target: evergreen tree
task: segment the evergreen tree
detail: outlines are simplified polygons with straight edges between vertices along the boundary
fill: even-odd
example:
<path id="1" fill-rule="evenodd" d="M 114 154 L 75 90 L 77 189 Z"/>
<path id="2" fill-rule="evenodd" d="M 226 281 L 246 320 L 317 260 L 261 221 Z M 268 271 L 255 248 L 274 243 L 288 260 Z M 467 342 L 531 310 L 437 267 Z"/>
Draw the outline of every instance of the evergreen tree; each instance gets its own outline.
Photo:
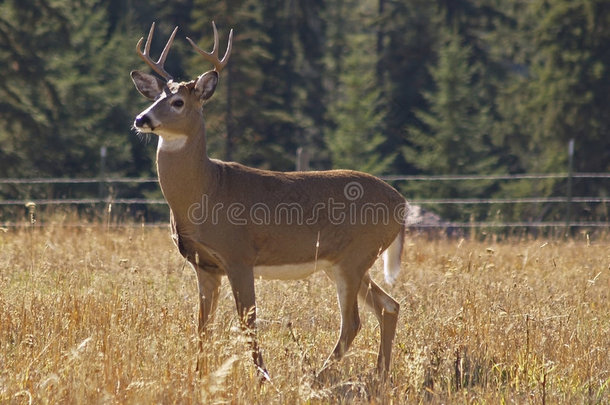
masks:
<path id="1" fill-rule="evenodd" d="M 563 172 L 567 171 L 568 145 L 569 139 L 575 139 L 575 170 L 583 172 L 607 171 L 610 159 L 607 133 L 610 128 L 607 111 L 610 95 L 610 4 L 604 1 L 578 2 L 556 0 L 531 2 L 515 1 L 504 6 L 515 16 L 516 23 L 510 36 L 506 36 L 505 56 L 513 62 L 513 76 L 505 87 L 502 97 L 502 118 L 497 126 L 503 134 L 504 143 L 510 151 L 513 171 L 534 173 Z M 566 196 L 566 180 L 556 179 L 535 180 L 503 185 L 503 194 L 515 196 Z M 536 219 L 564 219 L 565 207 L 555 204 L 517 207 L 516 217 Z M 584 196 L 606 196 L 609 190 L 603 184 L 575 181 L 574 194 Z M 580 207 L 580 215 L 590 215 L 599 210 L 597 217 L 606 215 L 602 206 Z"/>
<path id="2" fill-rule="evenodd" d="M 384 2 L 384 7 L 380 7 L 376 28 L 378 41 L 377 54 L 378 67 L 376 78 L 382 91 L 381 108 L 383 115 L 383 125 L 382 132 L 386 139 L 380 149 L 386 156 L 392 154 L 405 144 L 404 127 L 417 124 L 416 110 L 427 108 L 423 93 L 433 85 L 427 67 L 434 61 L 439 25 L 438 11 L 429 0 L 410 0 L 395 2 Z M 392 167 L 393 172 L 411 174 L 417 170 L 399 154 Z"/>
<path id="3" fill-rule="evenodd" d="M 99 150 L 102 145 L 116 147 L 115 159 L 125 161 L 129 156 L 128 140 L 125 136 L 133 118 L 125 112 L 130 86 L 124 67 L 130 59 L 125 52 L 134 49 L 121 38 L 110 33 L 106 10 L 93 0 L 83 0 L 77 8 L 69 1 L 41 2 L 37 0 L 9 1 L 0 4 L 0 34 L 3 38 L 0 59 L 9 69 L 2 69 L 0 85 L 1 110 L 0 140 L 6 159 L 0 167 L 1 176 L 68 176 L 97 175 L 99 168 Z M 112 131 L 114 125 L 121 126 L 121 134 Z"/>
<path id="4" fill-rule="evenodd" d="M 270 2 L 265 2 L 263 9 L 264 30 L 269 41 L 264 48 L 266 57 L 259 67 L 264 73 L 260 106 L 266 116 L 259 129 L 265 149 L 275 144 L 276 150 L 268 150 L 278 156 L 285 156 L 283 164 L 274 166 L 279 169 L 294 170 L 294 154 L 299 147 L 304 147 L 314 159 L 311 165 L 315 168 L 324 168 L 324 156 L 318 152 L 324 152 L 323 134 L 326 123 L 326 94 L 323 80 L 325 71 L 323 60 L 325 52 L 326 25 L 324 19 L 324 2 L 303 0 L 297 1 L 275 0 Z"/>
<path id="5" fill-rule="evenodd" d="M 337 70 L 335 78 L 336 82 L 333 91 L 333 101 L 328 112 L 334 124 L 327 129 L 326 141 L 334 168 L 354 169 L 376 174 L 386 173 L 396 155 L 395 153 L 385 155 L 379 150 L 385 139 L 382 133 L 383 117 L 380 101 L 382 92 L 376 79 L 377 60 L 373 58 L 362 58 L 363 50 L 374 49 L 376 40 L 374 33 L 369 24 L 357 24 L 358 18 L 371 12 L 365 7 L 358 7 L 355 1 L 347 1 L 342 15 L 335 15 L 335 19 L 342 21 L 343 28 L 352 27 L 348 32 L 336 32 L 333 45 L 332 63 Z"/>
<path id="6" fill-rule="evenodd" d="M 282 61 L 274 60 L 276 56 L 271 52 L 275 41 L 285 39 L 287 36 L 272 31 L 285 28 L 282 21 L 268 16 L 269 6 L 251 0 L 226 3 L 210 3 L 206 1 L 195 2 L 192 31 L 206 33 L 198 42 L 205 44 L 212 44 L 210 20 L 215 19 L 221 33 L 221 44 L 225 43 L 229 28 L 233 27 L 235 31 L 233 51 L 230 62 L 221 77 L 217 96 L 207 105 L 208 138 L 211 153 L 224 159 L 232 159 L 258 167 L 289 170 L 294 169 L 295 132 L 293 124 L 294 118 L 290 113 L 291 104 L 281 101 L 282 86 L 288 87 L 293 84 L 285 77 L 281 82 L 277 77 L 277 70 Z M 192 65 L 201 67 L 201 58 L 194 57 Z M 281 131 L 281 137 L 276 133 Z"/>
<path id="7" fill-rule="evenodd" d="M 533 38 L 536 49 L 531 68 L 532 78 L 530 85 L 532 98 L 529 106 L 535 115 L 534 136 L 537 142 L 548 144 L 543 159 L 552 170 L 564 171 L 566 166 L 566 145 L 570 139 L 575 138 L 578 171 L 607 171 L 610 167 L 610 115 L 607 108 L 610 103 L 610 3 L 601 0 L 584 2 L 557 0 L 552 2 L 535 2 L 531 7 L 539 22 Z"/>
<path id="8" fill-rule="evenodd" d="M 470 63 L 472 49 L 467 45 L 462 44 L 462 40 L 457 33 L 446 31 L 446 41 L 439 51 L 439 58 L 436 66 L 430 66 L 430 73 L 435 83 L 435 89 L 424 94 L 430 110 L 420 110 L 415 114 L 424 127 L 416 126 L 408 127 L 407 135 L 412 146 L 404 147 L 404 158 L 423 173 L 434 174 L 491 174 L 497 170 L 498 157 L 494 153 L 494 148 L 489 139 L 489 130 L 490 126 L 489 113 L 484 100 L 480 98 L 479 85 L 475 79 L 478 75 L 478 66 Z M 484 196 L 489 195 L 489 184 L 473 183 L 442 183 L 435 187 L 435 197 L 447 198 Z M 445 216 L 453 218 L 469 213 L 456 208 L 443 207 L 438 210 Z M 412 183 L 407 186 L 410 192 L 421 192 L 420 184 Z"/>

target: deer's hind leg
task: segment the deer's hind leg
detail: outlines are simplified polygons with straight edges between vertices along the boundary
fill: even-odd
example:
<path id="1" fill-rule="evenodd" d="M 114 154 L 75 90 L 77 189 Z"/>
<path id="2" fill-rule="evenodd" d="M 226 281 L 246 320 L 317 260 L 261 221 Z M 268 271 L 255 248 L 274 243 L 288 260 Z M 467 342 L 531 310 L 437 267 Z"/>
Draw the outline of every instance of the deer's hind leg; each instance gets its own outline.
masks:
<path id="1" fill-rule="evenodd" d="M 361 282 L 363 271 L 356 272 L 352 271 L 345 271 L 346 267 L 337 266 L 326 271 L 327 275 L 335 282 L 341 317 L 341 324 L 339 338 L 332 352 L 324 364 L 321 373 L 333 363 L 342 359 L 349 348 L 360 329 L 361 325 L 359 314 L 358 301 L 358 294 Z"/>
<path id="2" fill-rule="evenodd" d="M 380 327 L 380 345 L 377 363 L 377 368 L 379 372 L 389 372 L 392 346 L 397 324 L 399 309 L 399 303 L 395 300 L 373 281 L 368 274 L 365 274 L 361 282 L 359 293 L 360 297 L 375 314 L 378 320 Z"/>

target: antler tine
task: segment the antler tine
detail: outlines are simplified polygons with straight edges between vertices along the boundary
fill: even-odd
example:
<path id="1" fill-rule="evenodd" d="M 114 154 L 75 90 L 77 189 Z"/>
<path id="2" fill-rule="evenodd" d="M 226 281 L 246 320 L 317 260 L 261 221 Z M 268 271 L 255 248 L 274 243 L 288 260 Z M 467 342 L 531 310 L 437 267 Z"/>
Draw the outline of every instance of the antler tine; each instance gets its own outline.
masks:
<path id="1" fill-rule="evenodd" d="M 211 55 L 212 55 L 217 58 L 219 45 L 218 34 L 217 28 L 215 24 L 215 21 L 212 21 L 213 28 L 214 42 L 213 49 Z"/>
<path id="2" fill-rule="evenodd" d="M 150 57 L 150 47 L 152 42 L 153 34 L 155 27 L 155 22 L 153 22 L 147 38 L 147 40 L 144 46 L 144 52 L 141 51 L 141 44 L 144 39 L 143 37 L 137 42 L 136 50 L 141 59 L 155 71 L 168 81 L 172 80 L 173 78 L 164 68 L 164 64 L 173 41 L 178 29 L 178 26 L 175 27 L 157 62 L 154 62 Z"/>
<path id="3" fill-rule="evenodd" d="M 208 61 L 214 65 L 214 70 L 219 73 L 222 71 L 228 62 L 232 49 L 233 29 L 230 30 L 228 42 L 227 47 L 225 54 L 221 60 L 219 60 L 218 55 L 218 50 L 219 46 L 218 35 L 217 29 L 214 21 L 212 21 L 214 37 L 214 44 L 212 52 L 208 52 L 204 51 L 197 46 L 188 36 L 187 39 L 194 49 Z"/>

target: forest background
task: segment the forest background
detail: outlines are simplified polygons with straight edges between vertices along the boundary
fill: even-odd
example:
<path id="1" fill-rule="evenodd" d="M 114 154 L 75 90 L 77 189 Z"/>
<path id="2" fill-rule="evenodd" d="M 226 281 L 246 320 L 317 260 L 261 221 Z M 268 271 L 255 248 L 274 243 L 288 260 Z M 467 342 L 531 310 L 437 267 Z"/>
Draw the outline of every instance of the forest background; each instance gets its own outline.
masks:
<path id="1" fill-rule="evenodd" d="M 205 106 L 210 156 L 274 170 L 294 170 L 296 149 L 306 150 L 312 169 L 349 168 L 377 174 L 498 174 L 567 172 L 569 140 L 574 139 L 574 171 L 604 173 L 610 170 L 610 0 L 278 0 L 262 1 L 151 0 L 0 0 L 0 178 L 47 177 L 93 177 L 100 176 L 155 177 L 154 160 L 156 137 L 139 137 L 130 129 L 134 118 L 148 103 L 133 87 L 128 73 L 135 69 L 148 70 L 135 53 L 135 45 L 154 21 L 158 22 L 151 53 L 157 55 L 175 25 L 181 28 L 165 67 L 179 80 L 190 80 L 210 68 L 183 38 L 188 34 L 205 50 L 212 45 L 211 20 L 218 25 L 223 53 L 230 27 L 235 29 L 233 52 L 214 98 Z M 408 198 L 566 196 L 566 179 L 552 178 L 532 181 L 439 183 L 405 182 L 395 184 Z M 541 205 L 503 207 L 503 217 L 530 220 L 560 216 L 559 208 Z M 609 185 L 575 179 L 574 195 L 608 197 Z M 450 219 L 489 215 L 493 206 L 476 213 L 440 205 L 437 212 Z M 573 214 L 580 219 L 607 217 L 606 204 L 582 206 Z M 0 189 L 0 198 L 32 198 L 33 189 L 7 184 Z M 160 191 L 138 186 L 123 192 L 131 196 L 149 197 Z M 55 199 L 78 192 L 47 186 L 46 192 Z M 107 150 L 106 160 L 100 160 L 100 149 Z"/>

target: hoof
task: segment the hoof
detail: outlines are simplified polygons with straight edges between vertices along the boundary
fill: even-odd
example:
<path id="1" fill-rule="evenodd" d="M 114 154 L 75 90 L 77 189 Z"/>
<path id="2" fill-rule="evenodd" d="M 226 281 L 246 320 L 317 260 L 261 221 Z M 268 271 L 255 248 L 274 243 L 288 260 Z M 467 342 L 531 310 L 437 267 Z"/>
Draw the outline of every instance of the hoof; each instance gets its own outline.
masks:
<path id="1" fill-rule="evenodd" d="M 268 372 L 265 368 L 257 367 L 257 374 L 259 381 L 260 384 L 263 384 L 267 382 L 271 382 L 271 380 Z"/>
<path id="2" fill-rule="evenodd" d="M 331 362 L 324 365 L 322 369 L 315 375 L 314 380 L 314 386 L 321 387 L 329 385 L 337 382 L 340 378 L 340 373 L 338 369 L 334 366 L 334 362 Z"/>

